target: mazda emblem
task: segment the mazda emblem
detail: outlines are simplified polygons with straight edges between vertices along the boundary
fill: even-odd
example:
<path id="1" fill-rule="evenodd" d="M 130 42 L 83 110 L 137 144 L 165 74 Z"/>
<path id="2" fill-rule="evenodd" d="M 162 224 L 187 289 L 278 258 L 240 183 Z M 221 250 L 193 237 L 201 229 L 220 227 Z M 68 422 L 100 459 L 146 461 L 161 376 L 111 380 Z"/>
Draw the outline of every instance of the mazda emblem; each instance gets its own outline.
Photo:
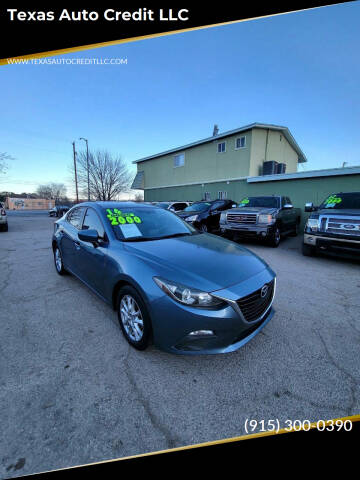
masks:
<path id="1" fill-rule="evenodd" d="M 267 295 L 268 291 L 268 285 L 264 285 L 261 290 L 261 294 L 260 292 L 261 298 L 263 298 Z"/>

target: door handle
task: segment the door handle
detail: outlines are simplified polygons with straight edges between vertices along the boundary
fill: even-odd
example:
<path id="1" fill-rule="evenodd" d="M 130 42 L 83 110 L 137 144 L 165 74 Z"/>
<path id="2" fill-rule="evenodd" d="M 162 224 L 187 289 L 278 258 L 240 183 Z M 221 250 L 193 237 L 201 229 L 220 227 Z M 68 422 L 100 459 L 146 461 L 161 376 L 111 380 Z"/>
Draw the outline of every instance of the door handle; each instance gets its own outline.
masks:
<path id="1" fill-rule="evenodd" d="M 75 246 L 76 249 L 79 250 L 80 250 L 81 246 L 80 243 L 76 242 L 74 242 Z"/>

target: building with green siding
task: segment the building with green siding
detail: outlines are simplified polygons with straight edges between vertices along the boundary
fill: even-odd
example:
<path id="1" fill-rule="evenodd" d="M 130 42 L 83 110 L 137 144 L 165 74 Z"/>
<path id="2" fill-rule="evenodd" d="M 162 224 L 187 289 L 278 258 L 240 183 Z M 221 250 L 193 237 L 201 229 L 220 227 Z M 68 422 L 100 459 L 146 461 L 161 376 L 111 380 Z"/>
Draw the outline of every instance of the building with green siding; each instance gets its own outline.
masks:
<path id="1" fill-rule="evenodd" d="M 307 201 L 318 204 L 330 193 L 344 191 L 360 191 L 360 167 L 351 167 L 312 171 L 298 171 L 298 164 L 308 161 L 287 127 L 274 125 L 254 123 L 238 129 L 219 134 L 215 131 L 213 136 L 196 142 L 133 161 L 137 166 L 137 173 L 131 188 L 144 190 L 144 201 L 172 201 L 181 200 L 196 201 L 204 199 L 211 200 L 219 198 L 226 198 L 238 201 L 245 196 L 254 195 L 267 195 L 272 194 L 289 196 L 296 207 L 302 208 Z M 273 161 L 286 165 L 286 173 L 263 175 L 263 163 Z"/>
<path id="2" fill-rule="evenodd" d="M 204 185 L 225 181 L 243 180 L 250 176 L 262 175 L 263 162 L 274 161 L 286 165 L 286 171 L 292 173 L 297 171 L 298 164 L 307 160 L 305 156 L 287 127 L 265 124 L 253 123 L 253 124 L 220 134 L 214 129 L 214 135 L 199 141 L 140 159 L 133 162 L 137 165 L 137 174 L 132 185 L 132 189 L 143 189 L 147 200 L 178 200 L 184 198 L 177 198 L 179 187 L 184 187 Z M 187 200 L 197 200 L 201 199 L 193 196 Z M 209 192 L 205 189 L 204 194 Z"/>

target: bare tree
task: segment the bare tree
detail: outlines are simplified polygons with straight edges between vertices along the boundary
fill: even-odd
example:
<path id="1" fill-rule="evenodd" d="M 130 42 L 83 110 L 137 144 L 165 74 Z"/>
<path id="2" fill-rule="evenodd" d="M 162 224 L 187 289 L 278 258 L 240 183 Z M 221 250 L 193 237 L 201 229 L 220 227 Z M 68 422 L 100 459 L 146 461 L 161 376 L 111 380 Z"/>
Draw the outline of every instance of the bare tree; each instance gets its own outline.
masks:
<path id="1" fill-rule="evenodd" d="M 90 199 L 97 200 L 107 201 L 115 199 L 122 193 L 128 192 L 130 188 L 130 184 L 132 177 L 126 164 L 119 156 L 114 157 L 107 150 L 98 150 L 93 152 L 89 150 L 89 181 Z M 85 197 L 87 195 L 87 156 L 86 151 L 80 151 L 77 156 L 77 172 L 79 189 Z"/>
<path id="2" fill-rule="evenodd" d="M 0 174 L 4 174 L 6 171 L 8 167 L 7 161 L 9 160 L 13 160 L 13 157 L 5 152 L 0 152 Z"/>
<path id="3" fill-rule="evenodd" d="M 54 182 L 47 184 L 39 185 L 36 192 L 37 194 L 40 198 L 51 199 L 55 199 L 55 201 L 58 201 L 62 199 L 66 198 L 66 188 L 64 184 L 60 183 L 55 183 Z"/>
<path id="4" fill-rule="evenodd" d="M 142 193 L 136 193 L 135 196 L 134 201 L 137 202 L 142 202 L 144 201 L 144 197 Z"/>

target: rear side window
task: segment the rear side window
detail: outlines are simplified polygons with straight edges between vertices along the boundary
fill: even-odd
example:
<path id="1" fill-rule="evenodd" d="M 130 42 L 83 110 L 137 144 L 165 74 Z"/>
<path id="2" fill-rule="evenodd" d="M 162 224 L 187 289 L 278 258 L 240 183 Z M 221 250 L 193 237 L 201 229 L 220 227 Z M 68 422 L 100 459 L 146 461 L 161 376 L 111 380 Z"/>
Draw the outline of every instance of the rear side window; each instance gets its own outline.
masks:
<path id="1" fill-rule="evenodd" d="M 69 213 L 67 217 L 67 221 L 72 225 L 79 230 L 81 229 L 82 220 L 85 209 L 84 207 L 78 207 L 73 210 Z"/>
<path id="2" fill-rule="evenodd" d="M 102 223 L 98 215 L 93 208 L 88 208 L 86 212 L 86 213 L 83 224 L 82 229 L 83 230 L 93 229 L 97 231 L 100 238 L 104 238 L 105 234 L 104 228 Z"/>

